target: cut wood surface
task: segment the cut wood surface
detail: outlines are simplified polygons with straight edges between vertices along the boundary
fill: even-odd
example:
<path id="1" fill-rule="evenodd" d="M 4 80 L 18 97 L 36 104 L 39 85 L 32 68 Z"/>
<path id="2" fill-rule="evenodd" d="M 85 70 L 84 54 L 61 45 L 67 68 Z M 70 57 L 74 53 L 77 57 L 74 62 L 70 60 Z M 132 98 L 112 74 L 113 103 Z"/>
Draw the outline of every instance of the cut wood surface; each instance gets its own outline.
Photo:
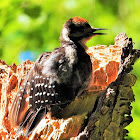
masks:
<path id="1" fill-rule="evenodd" d="M 31 135 L 28 139 L 24 136 L 24 132 L 18 135 L 16 133 L 17 128 L 12 128 L 8 118 L 10 108 L 17 91 L 34 63 L 28 60 L 17 66 L 15 64 L 8 66 L 4 61 L 0 60 L 0 139 L 15 139 L 26 140 L 30 139 L 51 140 L 61 140 L 65 139 L 78 140 L 87 139 L 96 140 L 123 140 L 127 132 L 125 128 L 131 121 L 132 123 L 131 110 L 132 108 L 130 104 L 134 99 L 132 88 L 136 81 L 136 77 L 130 73 L 130 72 L 135 61 L 140 55 L 140 51 L 133 49 L 133 43 L 131 38 L 127 38 L 126 33 L 120 33 L 115 39 L 115 44 L 108 47 L 104 45 L 100 45 L 91 47 L 86 51 L 90 55 L 93 66 L 92 79 L 90 84 L 87 90 L 83 92 L 80 97 L 78 97 L 62 111 L 58 114 L 60 115 L 55 118 L 48 118 L 45 116 Z"/>

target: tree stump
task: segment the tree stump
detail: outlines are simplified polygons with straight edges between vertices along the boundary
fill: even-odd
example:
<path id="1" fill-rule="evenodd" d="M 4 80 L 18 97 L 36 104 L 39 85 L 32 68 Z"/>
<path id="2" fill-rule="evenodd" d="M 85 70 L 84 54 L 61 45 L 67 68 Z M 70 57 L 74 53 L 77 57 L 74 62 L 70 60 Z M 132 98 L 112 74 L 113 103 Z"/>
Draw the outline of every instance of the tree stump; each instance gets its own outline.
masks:
<path id="1" fill-rule="evenodd" d="M 75 140 L 112 140 L 110 139 L 119 140 L 123 140 L 128 131 L 124 128 L 132 122 L 131 112 L 132 108 L 130 104 L 134 101 L 134 97 L 133 92 L 131 87 L 135 84 L 136 80 L 136 76 L 130 73 L 132 66 L 136 60 L 140 57 L 140 50 L 135 50 L 133 47 L 133 43 L 131 38 L 127 38 L 126 33 L 120 33 L 115 39 L 115 45 L 110 45 L 108 48 L 104 45 L 100 45 L 89 48 L 86 52 L 90 55 L 93 65 L 93 70 L 92 79 L 90 84 L 87 90 L 83 92 L 80 96 L 76 97 L 74 101 L 63 109 L 55 118 L 50 119 L 45 116 L 38 125 L 29 138 L 24 137 L 24 132 L 16 135 L 17 128 L 12 128 L 8 117 L 10 108 L 17 91 L 34 63 L 28 60 L 17 66 L 15 64 L 8 66 L 4 61 L 0 60 L 0 139 L 10 140 L 15 139 L 26 140 L 30 139 L 49 140 L 62 140 L 66 139 Z"/>

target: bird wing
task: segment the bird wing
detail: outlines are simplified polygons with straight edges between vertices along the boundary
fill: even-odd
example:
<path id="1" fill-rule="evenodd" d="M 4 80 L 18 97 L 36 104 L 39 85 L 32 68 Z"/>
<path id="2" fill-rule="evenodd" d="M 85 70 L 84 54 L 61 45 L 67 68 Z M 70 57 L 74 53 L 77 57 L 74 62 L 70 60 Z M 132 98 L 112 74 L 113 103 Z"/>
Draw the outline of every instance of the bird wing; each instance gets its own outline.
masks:
<path id="1" fill-rule="evenodd" d="M 70 101 L 65 100 L 65 96 L 64 98 L 62 92 L 62 86 L 60 88 L 59 83 L 61 82 L 65 82 L 65 79 L 69 78 L 71 74 L 71 70 L 69 66 L 68 62 L 64 54 L 65 54 L 65 49 L 63 48 L 58 48 L 60 49 L 56 49 L 51 53 L 43 53 L 36 61 L 34 65 L 31 69 L 26 79 L 25 79 L 18 92 L 13 103 L 10 113 L 10 119 L 13 126 L 18 126 L 20 123 L 20 127 L 19 127 L 17 132 L 18 132 L 26 127 L 26 136 L 29 136 L 32 131 L 37 125 L 40 121 L 46 112 L 50 110 L 52 105 L 62 104 Z M 63 90 L 64 92 L 71 93 L 70 89 L 69 89 L 64 87 Z M 61 102 L 60 98 L 62 99 L 63 97 L 63 103 Z M 72 98 L 68 95 L 70 94 L 66 94 L 70 97 L 67 98 Z M 59 72 L 59 78 L 57 75 Z M 69 64 L 72 65 L 72 63 Z"/>

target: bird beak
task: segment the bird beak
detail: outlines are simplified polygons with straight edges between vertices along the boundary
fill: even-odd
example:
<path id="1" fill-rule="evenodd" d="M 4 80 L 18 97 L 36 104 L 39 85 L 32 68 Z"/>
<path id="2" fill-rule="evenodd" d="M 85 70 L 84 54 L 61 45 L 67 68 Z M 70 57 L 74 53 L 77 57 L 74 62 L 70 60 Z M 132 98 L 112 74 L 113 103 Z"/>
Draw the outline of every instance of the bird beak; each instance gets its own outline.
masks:
<path id="1" fill-rule="evenodd" d="M 104 28 L 96 28 L 92 27 L 93 36 L 94 35 L 105 35 L 107 33 L 95 33 L 96 31 L 101 30 L 108 30 Z"/>

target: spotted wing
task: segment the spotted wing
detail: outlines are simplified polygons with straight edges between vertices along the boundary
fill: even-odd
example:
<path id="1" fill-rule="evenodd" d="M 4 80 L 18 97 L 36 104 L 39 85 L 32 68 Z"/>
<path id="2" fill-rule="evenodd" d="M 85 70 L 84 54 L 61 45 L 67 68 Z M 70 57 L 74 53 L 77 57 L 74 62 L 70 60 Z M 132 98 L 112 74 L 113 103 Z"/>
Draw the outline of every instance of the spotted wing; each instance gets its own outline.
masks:
<path id="1" fill-rule="evenodd" d="M 42 75 L 38 72 L 36 72 L 32 77 L 29 83 L 29 80 L 27 83 L 30 89 L 30 93 L 28 99 L 29 100 L 29 104 L 30 108 L 33 108 L 31 109 L 37 111 L 40 107 L 44 108 L 42 107 L 47 107 L 48 111 L 50 107 L 50 106 L 59 103 L 59 100 L 57 91 L 57 87 L 55 82 L 51 83 L 50 82 L 52 78 L 53 77 L 45 76 Z M 36 70 L 34 71 L 38 71 L 35 69 L 39 68 L 35 65 L 34 69 Z"/>
<path id="2" fill-rule="evenodd" d="M 31 77 L 30 80 L 27 81 L 28 89 L 25 90 L 29 91 L 27 90 L 30 89 L 28 95 L 25 100 L 28 102 L 28 109 L 25 114 L 21 124 L 20 123 L 20 127 L 18 129 L 17 133 L 19 132 L 26 127 L 26 136 L 29 136 L 33 130 L 37 125 L 40 121 L 44 115 L 46 113 L 51 109 L 51 105 L 55 105 L 58 103 L 59 103 L 58 97 L 58 93 L 56 92 L 56 88 L 55 84 L 51 85 L 50 82 L 50 77 L 46 77 L 42 75 L 41 74 L 38 68 L 39 68 L 39 64 L 35 64 L 34 67 L 34 73 Z M 18 115 L 23 115 L 21 114 L 20 114 Z M 22 102 L 24 102 L 23 100 Z"/>
<path id="3" fill-rule="evenodd" d="M 18 132 L 26 127 L 26 136 L 29 136 L 33 129 L 35 128 L 42 118 L 47 111 L 51 111 L 52 107 L 61 105 L 69 103 L 74 98 L 75 94 L 74 92 L 74 95 L 72 90 L 73 90 L 69 84 L 72 81 L 70 81 L 72 74 L 72 65 L 74 61 L 73 60 L 69 62 L 69 59 L 65 58 L 69 56 L 65 55 L 65 49 L 62 47 L 58 48 L 60 49 L 56 49 L 50 54 L 49 55 L 45 53 L 38 58 L 33 67 L 30 71 L 26 79 L 21 86 L 11 109 L 11 122 L 16 126 L 20 124 L 20 126 L 18 130 Z"/>
<path id="4" fill-rule="evenodd" d="M 27 77 L 24 81 L 22 85 L 21 84 L 20 89 L 17 94 L 12 106 L 10 113 L 10 119 L 13 126 L 20 126 L 17 131 L 17 133 L 19 132 L 26 127 L 26 136 L 29 136 L 33 129 L 35 128 L 42 118 L 47 111 L 51 110 L 51 106 L 54 105 L 61 104 L 61 103 L 58 97 L 58 92 L 57 92 L 59 88 L 58 84 L 55 82 L 56 80 L 53 76 L 52 71 L 50 70 L 46 70 L 46 74 L 42 74 L 42 71 L 44 63 L 48 61 L 47 58 L 48 54 L 45 53 L 39 57 L 30 71 Z M 55 61 L 53 58 L 54 61 L 51 63 L 51 61 L 48 63 L 53 64 L 54 66 Z M 49 64 L 45 64 L 45 65 L 47 67 L 46 65 L 50 65 Z M 52 58 L 54 57 L 53 55 Z M 47 74 L 50 73 L 52 74 Z"/>

